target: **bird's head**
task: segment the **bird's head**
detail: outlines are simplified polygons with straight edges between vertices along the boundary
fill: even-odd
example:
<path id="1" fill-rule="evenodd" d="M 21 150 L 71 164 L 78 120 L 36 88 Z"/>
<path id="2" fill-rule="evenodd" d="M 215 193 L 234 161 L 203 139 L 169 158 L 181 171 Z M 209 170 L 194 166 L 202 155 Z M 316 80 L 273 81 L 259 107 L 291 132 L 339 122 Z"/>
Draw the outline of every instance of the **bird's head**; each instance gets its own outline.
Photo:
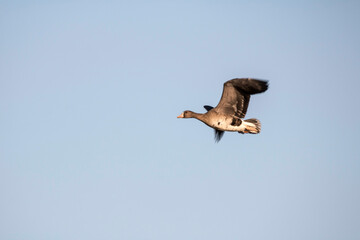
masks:
<path id="1" fill-rule="evenodd" d="M 188 110 L 185 111 L 178 116 L 177 118 L 192 118 L 193 116 L 193 112 Z"/>

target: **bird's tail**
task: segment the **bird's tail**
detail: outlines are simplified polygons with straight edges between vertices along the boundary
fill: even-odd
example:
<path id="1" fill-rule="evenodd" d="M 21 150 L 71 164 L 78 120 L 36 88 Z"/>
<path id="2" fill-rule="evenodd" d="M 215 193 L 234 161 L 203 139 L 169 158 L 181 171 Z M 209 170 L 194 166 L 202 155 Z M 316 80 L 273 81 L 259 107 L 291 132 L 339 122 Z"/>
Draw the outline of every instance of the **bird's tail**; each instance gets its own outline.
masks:
<path id="1" fill-rule="evenodd" d="M 259 120 L 254 118 L 251 119 L 243 120 L 245 127 L 244 133 L 247 133 L 256 134 L 260 133 L 261 129 L 261 124 Z"/>

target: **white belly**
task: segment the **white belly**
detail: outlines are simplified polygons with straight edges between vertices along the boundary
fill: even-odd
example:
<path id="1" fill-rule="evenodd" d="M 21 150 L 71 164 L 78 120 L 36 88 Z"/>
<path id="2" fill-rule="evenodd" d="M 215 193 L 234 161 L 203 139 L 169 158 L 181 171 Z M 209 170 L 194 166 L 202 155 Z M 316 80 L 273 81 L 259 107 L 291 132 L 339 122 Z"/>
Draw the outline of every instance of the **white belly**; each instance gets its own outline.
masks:
<path id="1" fill-rule="evenodd" d="M 232 119 L 217 119 L 219 120 L 210 123 L 209 126 L 218 130 L 225 131 L 232 131 L 236 132 L 240 131 L 241 132 L 245 130 L 245 125 L 243 120 L 242 122 L 239 126 L 235 126 L 231 125 Z"/>

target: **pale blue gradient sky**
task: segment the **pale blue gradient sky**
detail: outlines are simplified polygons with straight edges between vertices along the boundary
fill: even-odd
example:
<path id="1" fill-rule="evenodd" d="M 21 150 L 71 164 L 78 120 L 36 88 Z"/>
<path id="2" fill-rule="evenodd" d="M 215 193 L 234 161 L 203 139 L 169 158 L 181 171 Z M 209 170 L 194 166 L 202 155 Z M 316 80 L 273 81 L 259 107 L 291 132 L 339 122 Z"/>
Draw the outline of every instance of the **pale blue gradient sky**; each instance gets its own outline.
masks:
<path id="1" fill-rule="evenodd" d="M 360 114 L 360 1 L 302 1 L 296 4 L 285 1 L 106 1 L 101 3 L 81 1 L 1 1 L 0 9 L 0 239 L 152 239 L 156 240 L 189 239 L 319 240 L 360 239 L 360 158 L 359 154 Z M 256 117 L 262 121 L 263 129 L 259 136 L 226 133 L 219 144 L 214 143 L 213 130 L 198 121 L 175 118 L 185 109 L 204 113 L 203 105 L 216 105 L 221 95 L 223 82 L 236 77 L 254 77 L 271 80 L 267 93 L 252 98 L 247 117 Z"/>

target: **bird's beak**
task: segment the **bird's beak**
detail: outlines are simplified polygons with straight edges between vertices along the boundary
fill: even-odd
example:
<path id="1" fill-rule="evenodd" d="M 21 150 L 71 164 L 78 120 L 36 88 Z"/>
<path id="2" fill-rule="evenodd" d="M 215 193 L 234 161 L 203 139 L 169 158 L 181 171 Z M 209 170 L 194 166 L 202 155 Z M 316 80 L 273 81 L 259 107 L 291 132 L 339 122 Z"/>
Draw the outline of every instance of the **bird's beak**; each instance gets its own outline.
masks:
<path id="1" fill-rule="evenodd" d="M 178 116 L 176 117 L 179 118 L 184 118 L 183 113 Z"/>

